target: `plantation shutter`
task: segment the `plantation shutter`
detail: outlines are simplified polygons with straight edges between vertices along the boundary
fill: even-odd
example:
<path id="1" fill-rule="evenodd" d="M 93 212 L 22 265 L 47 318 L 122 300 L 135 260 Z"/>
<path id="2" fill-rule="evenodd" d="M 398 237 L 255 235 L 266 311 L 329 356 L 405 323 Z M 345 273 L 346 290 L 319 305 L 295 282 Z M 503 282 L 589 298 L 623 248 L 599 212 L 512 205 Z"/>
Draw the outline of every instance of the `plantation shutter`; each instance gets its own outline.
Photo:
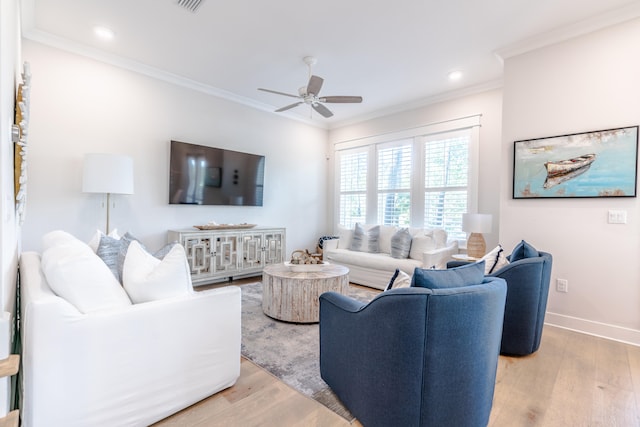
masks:
<path id="1" fill-rule="evenodd" d="M 410 221 L 412 158 L 412 140 L 407 140 L 389 147 L 382 146 L 378 148 L 377 155 L 378 221 L 385 225 L 410 226 Z"/>
<path id="2" fill-rule="evenodd" d="M 424 144 L 424 178 L 425 201 L 424 222 L 426 228 L 444 228 L 451 239 L 465 239 L 465 234 L 462 230 L 462 216 L 467 210 L 467 197 L 469 154 L 469 137 L 467 135 L 449 138 L 428 139 Z"/>
<path id="3" fill-rule="evenodd" d="M 368 151 L 360 149 L 358 150 L 347 150 L 340 152 L 339 173 L 339 223 L 348 228 L 352 228 L 356 222 L 364 223 L 366 219 L 366 200 L 368 157 Z"/>

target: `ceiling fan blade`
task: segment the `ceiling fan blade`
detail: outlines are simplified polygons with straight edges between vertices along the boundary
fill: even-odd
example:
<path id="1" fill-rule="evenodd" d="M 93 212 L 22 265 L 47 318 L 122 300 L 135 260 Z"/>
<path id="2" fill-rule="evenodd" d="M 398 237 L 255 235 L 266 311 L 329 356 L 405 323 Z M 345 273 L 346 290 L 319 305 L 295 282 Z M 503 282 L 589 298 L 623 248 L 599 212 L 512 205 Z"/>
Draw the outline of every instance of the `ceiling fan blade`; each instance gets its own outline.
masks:
<path id="1" fill-rule="evenodd" d="M 317 96 L 323 84 L 323 79 L 320 77 L 313 75 L 309 78 L 309 82 L 307 88 L 307 94 L 312 94 Z"/>
<path id="2" fill-rule="evenodd" d="M 275 112 L 282 112 L 288 110 L 297 106 L 303 104 L 303 102 L 297 102 L 275 110 Z"/>
<path id="3" fill-rule="evenodd" d="M 292 97 L 297 98 L 299 98 L 299 96 L 282 92 L 271 90 L 270 89 L 258 88 L 258 90 L 276 94 Z"/>
<path id="4" fill-rule="evenodd" d="M 319 98 L 320 103 L 321 102 L 332 103 L 361 103 L 363 99 L 361 96 L 327 96 L 325 97 Z"/>
<path id="5" fill-rule="evenodd" d="M 314 110 L 315 110 L 324 117 L 328 118 L 334 115 L 333 114 L 328 108 L 323 105 L 319 103 L 315 103 L 311 104 Z"/>

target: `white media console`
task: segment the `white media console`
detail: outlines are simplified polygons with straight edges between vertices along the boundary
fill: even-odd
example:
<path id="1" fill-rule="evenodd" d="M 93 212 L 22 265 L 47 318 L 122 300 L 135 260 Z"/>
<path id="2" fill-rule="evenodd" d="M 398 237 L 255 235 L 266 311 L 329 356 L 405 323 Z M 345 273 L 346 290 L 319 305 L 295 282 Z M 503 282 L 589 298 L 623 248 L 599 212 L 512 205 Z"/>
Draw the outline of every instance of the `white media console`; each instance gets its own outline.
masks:
<path id="1" fill-rule="evenodd" d="M 168 242 L 177 241 L 184 247 L 191 272 L 193 285 L 201 285 L 236 278 L 260 275 L 266 265 L 282 263 L 285 257 L 286 230 L 282 228 L 264 227 L 257 227 L 248 229 L 183 230 L 168 230 Z"/>

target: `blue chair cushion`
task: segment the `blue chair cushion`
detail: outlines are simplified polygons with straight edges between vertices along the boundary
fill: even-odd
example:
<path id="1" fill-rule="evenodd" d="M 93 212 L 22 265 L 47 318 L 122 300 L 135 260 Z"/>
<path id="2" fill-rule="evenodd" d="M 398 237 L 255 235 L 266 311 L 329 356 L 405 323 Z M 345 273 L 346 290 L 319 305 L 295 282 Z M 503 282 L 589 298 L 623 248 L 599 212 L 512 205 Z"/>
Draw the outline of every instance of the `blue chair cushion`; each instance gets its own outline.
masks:
<path id="1" fill-rule="evenodd" d="M 526 242 L 527 241 L 522 240 L 513 250 L 510 256 L 509 261 L 514 262 L 519 260 L 528 258 L 539 257 L 539 253 L 533 246 Z"/>
<path id="2" fill-rule="evenodd" d="M 485 260 L 449 269 L 438 270 L 434 269 L 424 269 L 416 268 L 412 280 L 411 287 L 422 287 L 432 289 L 438 289 L 458 287 L 481 284 L 484 278 L 485 266 Z"/>

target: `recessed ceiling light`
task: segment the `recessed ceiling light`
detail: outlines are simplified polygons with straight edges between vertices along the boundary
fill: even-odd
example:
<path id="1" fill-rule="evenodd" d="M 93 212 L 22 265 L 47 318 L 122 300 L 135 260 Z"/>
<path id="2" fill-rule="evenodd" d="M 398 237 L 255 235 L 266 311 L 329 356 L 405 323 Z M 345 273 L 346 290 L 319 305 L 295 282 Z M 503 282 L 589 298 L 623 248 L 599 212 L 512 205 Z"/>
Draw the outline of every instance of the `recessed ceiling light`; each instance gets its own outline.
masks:
<path id="1" fill-rule="evenodd" d="M 94 34 L 99 38 L 103 40 L 112 40 L 115 36 L 115 35 L 114 31 L 106 27 L 102 26 L 97 26 L 95 27 L 94 28 Z"/>
<path id="2" fill-rule="evenodd" d="M 449 80 L 454 81 L 460 80 L 461 79 L 463 74 L 462 73 L 461 71 L 455 70 L 457 71 L 453 71 L 449 72 L 448 76 Z"/>

